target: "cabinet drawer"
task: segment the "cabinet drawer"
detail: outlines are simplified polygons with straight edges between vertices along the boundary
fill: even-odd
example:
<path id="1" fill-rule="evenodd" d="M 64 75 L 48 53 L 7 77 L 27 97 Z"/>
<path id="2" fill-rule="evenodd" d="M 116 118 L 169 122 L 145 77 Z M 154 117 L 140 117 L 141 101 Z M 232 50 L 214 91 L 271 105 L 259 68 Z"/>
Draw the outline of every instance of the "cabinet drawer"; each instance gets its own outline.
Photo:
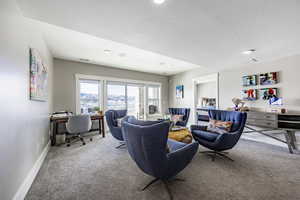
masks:
<path id="1" fill-rule="evenodd" d="M 255 119 L 260 120 L 258 119 L 265 120 L 277 120 L 277 114 L 269 113 L 252 112 L 251 112 L 250 111 L 247 115 L 249 119 Z"/>
<path id="2" fill-rule="evenodd" d="M 277 121 L 273 120 L 269 120 L 253 119 L 247 119 L 247 122 L 245 122 L 249 125 L 251 125 L 261 127 L 276 128 L 278 127 Z"/>

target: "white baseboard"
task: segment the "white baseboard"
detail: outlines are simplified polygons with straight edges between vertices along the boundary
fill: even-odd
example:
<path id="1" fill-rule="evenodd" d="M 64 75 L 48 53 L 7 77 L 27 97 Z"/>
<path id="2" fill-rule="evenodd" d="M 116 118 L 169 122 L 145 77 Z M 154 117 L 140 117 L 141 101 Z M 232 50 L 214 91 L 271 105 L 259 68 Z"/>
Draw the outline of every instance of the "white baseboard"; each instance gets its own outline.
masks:
<path id="1" fill-rule="evenodd" d="M 25 179 L 22 184 L 19 188 L 16 194 L 14 195 L 13 200 L 24 200 L 24 199 L 32 184 L 43 163 L 50 148 L 50 140 L 49 142 L 44 149 L 40 156 L 37 160 L 32 168 Z"/>

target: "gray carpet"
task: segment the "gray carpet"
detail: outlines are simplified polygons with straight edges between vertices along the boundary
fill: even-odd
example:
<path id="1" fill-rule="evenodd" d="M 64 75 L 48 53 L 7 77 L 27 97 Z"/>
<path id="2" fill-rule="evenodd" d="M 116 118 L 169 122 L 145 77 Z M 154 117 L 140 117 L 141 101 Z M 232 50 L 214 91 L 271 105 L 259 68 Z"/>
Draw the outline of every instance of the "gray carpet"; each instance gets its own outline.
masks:
<path id="1" fill-rule="evenodd" d="M 43 165 L 26 198 L 28 200 L 124 200 L 169 200 L 168 196 L 162 183 L 157 183 L 153 185 L 147 190 L 143 192 L 139 191 L 140 188 L 149 182 L 153 178 L 142 173 L 131 159 L 125 149 L 118 150 L 113 148 L 119 143 L 109 135 L 105 139 L 98 137 L 92 142 L 88 142 L 86 146 L 81 146 L 79 142 L 68 148 L 64 146 L 51 148 Z M 244 140 L 240 140 L 237 146 L 229 154 L 236 162 L 218 159 L 213 163 L 207 155 L 197 154 L 191 164 L 177 176 L 186 179 L 186 182 L 175 182 L 171 184 L 171 189 L 174 195 L 174 200 L 200 200 L 238 200 L 236 199 L 245 200 L 300 200 L 300 155 L 292 155 L 287 152 L 287 148 L 283 148 L 261 143 Z M 202 146 L 199 150 L 205 150 Z"/>

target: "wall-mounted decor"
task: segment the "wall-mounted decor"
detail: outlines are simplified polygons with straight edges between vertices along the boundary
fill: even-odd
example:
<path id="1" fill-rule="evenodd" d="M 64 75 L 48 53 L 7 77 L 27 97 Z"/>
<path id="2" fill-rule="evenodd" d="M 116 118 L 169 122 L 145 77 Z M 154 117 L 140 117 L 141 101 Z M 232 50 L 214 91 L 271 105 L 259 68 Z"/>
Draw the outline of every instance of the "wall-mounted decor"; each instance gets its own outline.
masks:
<path id="1" fill-rule="evenodd" d="M 260 99 L 264 100 L 268 100 L 274 97 L 277 97 L 278 93 L 278 89 L 276 88 L 262 88 L 264 89 L 260 89 L 259 92 Z"/>
<path id="2" fill-rule="evenodd" d="M 216 108 L 216 98 L 204 98 L 206 97 L 202 98 L 201 104 L 201 108 L 214 109 Z"/>
<path id="3" fill-rule="evenodd" d="M 278 81 L 278 72 L 270 72 L 268 73 L 263 73 L 259 75 L 260 86 L 261 85 L 272 85 L 277 83 Z"/>
<path id="4" fill-rule="evenodd" d="M 184 86 L 183 85 L 180 85 L 176 86 L 176 98 L 184 98 Z"/>
<path id="5" fill-rule="evenodd" d="M 243 86 L 256 86 L 257 84 L 257 76 L 255 75 L 246 75 L 248 76 L 243 76 L 242 78 L 243 82 Z"/>
<path id="6" fill-rule="evenodd" d="M 243 100 L 252 101 L 257 100 L 257 93 L 256 89 L 249 89 L 247 90 L 243 90 L 242 92 L 242 96 Z"/>
<path id="7" fill-rule="evenodd" d="M 45 66 L 41 57 L 37 51 L 36 49 L 30 48 L 30 99 L 32 100 L 41 101 L 45 101 L 47 100 L 48 92 L 48 87 L 47 83 L 48 79 L 48 72 L 46 66 Z"/>

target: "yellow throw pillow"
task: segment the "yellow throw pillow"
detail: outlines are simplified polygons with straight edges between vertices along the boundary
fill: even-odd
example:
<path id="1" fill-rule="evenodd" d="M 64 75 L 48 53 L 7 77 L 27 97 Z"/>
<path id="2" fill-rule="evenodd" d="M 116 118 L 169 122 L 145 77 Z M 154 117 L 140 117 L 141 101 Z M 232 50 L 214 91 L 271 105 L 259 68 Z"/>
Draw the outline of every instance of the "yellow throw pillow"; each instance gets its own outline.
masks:
<path id="1" fill-rule="evenodd" d="M 208 122 L 207 130 L 213 132 L 221 134 L 230 132 L 231 130 L 231 129 L 233 122 L 229 121 L 222 121 L 218 120 L 210 119 L 209 124 Z"/>

